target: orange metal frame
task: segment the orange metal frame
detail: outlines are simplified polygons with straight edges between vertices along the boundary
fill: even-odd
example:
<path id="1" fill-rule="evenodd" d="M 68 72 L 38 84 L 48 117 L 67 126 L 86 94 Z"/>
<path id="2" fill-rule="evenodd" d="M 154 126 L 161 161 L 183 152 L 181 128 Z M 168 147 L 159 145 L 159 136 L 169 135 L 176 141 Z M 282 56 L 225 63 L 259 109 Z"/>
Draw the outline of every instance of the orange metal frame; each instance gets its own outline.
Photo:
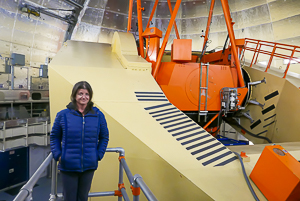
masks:
<path id="1" fill-rule="evenodd" d="M 133 1 L 134 0 L 129 0 L 129 4 L 128 19 L 127 32 L 130 32 L 131 28 L 132 13 Z"/>
<path id="2" fill-rule="evenodd" d="M 223 10 L 227 28 L 231 44 L 232 52 L 234 60 L 233 65 L 236 67 L 237 71 L 239 87 L 244 87 L 245 85 L 242 74 L 240 63 L 239 61 L 237 47 L 235 41 L 235 37 L 233 28 L 233 24 L 229 9 L 228 0 L 221 0 Z M 175 19 L 181 3 L 181 0 L 177 0 L 173 12 L 170 0 L 168 0 L 168 4 L 171 15 L 171 18 L 168 25 L 164 39 L 158 54 L 157 60 L 153 68 L 153 76 L 156 80 L 157 75 L 161 62 L 170 34 L 173 25 L 178 39 L 180 38 L 179 35 L 176 24 Z M 142 10 L 145 10 L 141 6 L 141 0 L 137 0 L 138 27 L 139 35 L 139 51 L 140 55 L 144 58 L 143 39 L 142 35 L 143 31 L 142 22 Z M 208 38 L 209 31 L 210 25 L 212 18 L 213 9 L 214 9 L 215 0 L 212 0 L 210 8 L 210 11 L 208 19 L 207 28 L 204 41 L 204 45 Z M 131 29 L 132 7 L 132 0 L 129 0 L 129 7 L 128 26 L 127 31 Z M 152 19 L 158 4 L 158 0 L 156 0 L 148 21 L 146 29 L 148 28 Z"/>
<path id="3" fill-rule="evenodd" d="M 230 11 L 228 3 L 228 0 L 221 0 L 221 2 L 224 14 L 226 24 L 231 45 L 233 57 L 233 66 L 236 68 L 237 72 L 239 87 L 245 87 L 245 85 L 243 77 L 240 63 L 238 55 L 238 51 L 236 43 L 236 41 L 233 28 L 234 22 L 232 22 L 232 17 L 231 19 Z M 212 15 L 214 7 L 215 0 L 212 0 L 210 8 L 210 11 L 208 19 L 206 32 L 205 35 L 203 47 L 203 52 L 205 48 L 205 43 L 207 42 L 208 38 L 209 30 L 212 18 Z"/>
<path id="4" fill-rule="evenodd" d="M 207 23 L 206 32 L 204 37 L 203 48 L 202 47 L 203 51 L 205 51 L 205 45 L 208 40 L 209 30 L 210 30 L 210 26 L 212 19 L 213 12 L 215 1 L 216 0 L 212 0 L 211 3 L 209 15 Z M 206 52 L 202 53 L 204 54 Z"/>
<path id="5" fill-rule="evenodd" d="M 181 2 L 181 0 L 177 0 L 172 14 L 170 19 L 169 24 L 166 31 L 164 39 L 162 43 L 161 48 L 159 51 L 157 61 L 153 69 L 153 76 L 156 80 L 157 75 L 161 62 L 166 46 L 172 29 L 173 24 L 175 21 L 176 16 L 180 6 Z"/>
<path id="6" fill-rule="evenodd" d="M 158 0 L 156 0 L 150 15 L 145 31 L 143 33 L 142 20 L 142 15 L 141 0 L 137 0 L 138 23 L 139 39 L 139 54 L 148 61 L 152 63 L 152 74 L 170 101 L 182 111 L 198 111 L 199 109 L 210 111 L 220 111 L 221 107 L 220 90 L 224 87 L 230 87 L 235 88 L 239 87 L 240 99 L 239 106 L 242 102 L 247 93 L 238 56 L 240 52 L 241 47 L 245 46 L 243 41 L 236 40 L 233 29 L 233 24 L 228 4 L 228 0 L 221 0 L 231 45 L 222 56 L 222 61 L 220 64 L 220 53 L 209 54 L 202 58 L 201 63 L 205 60 L 217 61 L 217 56 L 219 60 L 216 64 L 202 65 L 202 72 L 200 72 L 200 63 L 196 63 L 196 55 L 192 56 L 192 48 L 187 39 L 180 39 L 175 19 L 182 0 L 177 0 L 172 11 L 171 1 L 167 0 L 168 5 L 171 16 L 161 47 L 159 47 L 161 31 L 153 27 L 149 28 L 152 19 L 158 4 Z M 172 62 L 161 62 L 173 26 L 177 37 L 180 40 L 176 46 L 174 40 L 171 52 Z M 212 0 L 207 25 L 204 41 L 204 46 L 208 39 L 210 24 L 211 24 L 215 0 Z M 130 30 L 132 14 L 132 0 L 129 0 L 130 4 L 128 20 L 128 30 Z M 149 45 L 146 57 L 144 57 L 143 36 Z M 203 78 L 201 82 L 202 88 L 209 88 L 206 92 L 200 91 L 199 76 L 201 74 Z M 184 50 L 184 54 L 173 54 Z M 230 53 L 232 56 L 231 61 L 227 59 Z M 210 122 L 214 121 L 217 117 L 216 115 Z M 206 93 L 206 98 L 201 97 Z M 180 56 L 174 59 L 175 55 Z M 205 52 L 205 47 L 203 47 Z M 199 99 L 201 100 L 199 104 Z"/>
<path id="7" fill-rule="evenodd" d="M 254 53 L 253 57 L 251 61 L 250 67 L 257 63 L 259 54 L 263 54 L 271 56 L 270 57 L 268 64 L 265 71 L 266 73 L 270 68 L 274 57 L 275 57 L 283 59 L 288 59 L 289 61 L 285 70 L 283 78 L 286 78 L 287 73 L 289 69 L 292 60 L 293 61 L 299 63 L 300 63 L 300 59 L 296 57 L 294 57 L 295 53 L 300 53 L 300 47 L 298 46 L 279 43 L 266 41 L 247 38 L 245 40 L 245 50 L 242 56 L 242 60 L 244 57 L 245 51 L 253 51 Z M 291 53 L 292 54 L 288 55 L 276 52 L 276 51 L 281 50 L 290 51 Z M 270 48 L 271 46 L 272 50 L 272 51 L 265 50 L 265 48 Z M 254 43 L 255 47 L 255 48 L 251 47 Z"/>

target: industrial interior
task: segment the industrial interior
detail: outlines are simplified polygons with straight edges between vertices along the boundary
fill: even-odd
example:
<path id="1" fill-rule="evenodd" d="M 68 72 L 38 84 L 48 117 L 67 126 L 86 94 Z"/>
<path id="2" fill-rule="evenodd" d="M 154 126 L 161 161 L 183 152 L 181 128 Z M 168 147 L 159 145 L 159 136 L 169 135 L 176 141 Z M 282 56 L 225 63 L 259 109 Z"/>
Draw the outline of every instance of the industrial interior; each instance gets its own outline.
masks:
<path id="1" fill-rule="evenodd" d="M 89 196 L 89 201 L 106 200 L 150 200 L 173 201 L 223 200 L 286 200 L 293 201 L 300 200 L 300 139 L 299 106 L 300 92 L 300 0 L 0 0 L 0 192 L 0 200 L 63 200 L 59 171 L 50 151 L 49 136 L 56 113 L 65 108 L 70 101 L 71 89 L 76 82 L 84 80 L 90 83 L 94 91 L 93 102 L 105 114 L 110 134 L 107 152 L 115 152 L 120 154 L 106 153 L 95 174 Z"/>

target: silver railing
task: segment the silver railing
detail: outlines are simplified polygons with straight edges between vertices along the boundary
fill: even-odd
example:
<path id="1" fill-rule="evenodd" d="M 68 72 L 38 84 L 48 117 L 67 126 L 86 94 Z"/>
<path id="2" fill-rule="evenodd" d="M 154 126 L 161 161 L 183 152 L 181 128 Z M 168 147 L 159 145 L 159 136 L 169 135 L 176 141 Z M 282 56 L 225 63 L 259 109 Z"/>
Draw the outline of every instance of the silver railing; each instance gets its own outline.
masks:
<path id="1" fill-rule="evenodd" d="M 157 199 L 148 187 L 141 176 L 137 174 L 133 176 L 126 162 L 125 157 L 125 152 L 123 148 L 118 147 L 116 148 L 107 148 L 105 152 L 114 152 L 119 153 L 119 162 L 120 160 L 119 169 L 119 186 L 118 190 L 113 191 L 101 192 L 97 192 L 89 193 L 89 197 L 115 196 L 118 196 L 118 201 L 122 201 L 122 196 L 125 201 L 130 201 L 130 200 L 124 186 L 123 177 L 124 169 L 131 186 L 133 197 L 133 201 L 139 201 L 140 189 L 144 193 L 145 197 L 150 201 L 157 201 Z M 52 160 L 52 169 L 51 192 L 50 196 L 49 201 L 55 201 L 63 195 L 57 193 L 57 162 L 53 158 L 52 154 L 51 152 L 44 161 L 25 185 L 21 189 L 17 196 L 15 197 L 13 201 L 28 201 L 32 200 L 32 191 L 34 186 L 38 180 L 45 169 L 46 169 Z"/>

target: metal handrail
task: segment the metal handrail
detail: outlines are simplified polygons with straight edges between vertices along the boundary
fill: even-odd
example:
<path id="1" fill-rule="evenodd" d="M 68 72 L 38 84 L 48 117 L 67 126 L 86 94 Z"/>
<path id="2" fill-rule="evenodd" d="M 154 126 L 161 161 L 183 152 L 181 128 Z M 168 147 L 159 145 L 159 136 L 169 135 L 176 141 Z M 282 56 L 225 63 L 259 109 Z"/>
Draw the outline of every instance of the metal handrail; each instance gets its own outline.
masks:
<path id="1" fill-rule="evenodd" d="M 130 200 L 128 196 L 124 186 L 120 185 L 123 184 L 123 171 L 124 169 L 129 181 L 133 188 L 140 188 L 144 194 L 146 198 L 150 201 L 157 201 L 157 199 L 146 184 L 141 176 L 137 174 L 133 176 L 129 168 L 125 159 L 125 153 L 124 148 L 118 147 L 116 148 L 107 148 L 105 152 L 114 152 L 119 153 L 120 168 L 119 170 L 119 189 L 116 191 L 101 192 L 97 192 L 89 193 L 88 197 L 112 196 L 119 196 L 117 201 L 121 201 L 123 196 L 125 201 L 129 201 Z M 52 152 L 48 156 L 33 175 L 26 184 L 22 187 L 20 191 L 13 201 L 22 201 L 26 200 L 27 201 L 32 200 L 32 190 L 34 186 L 44 171 L 48 166 L 52 159 L 52 173 L 51 188 L 50 201 L 56 201 L 56 198 L 59 197 L 57 193 L 57 162 L 53 158 Z M 139 201 L 139 194 L 133 194 L 133 201 Z M 120 192 L 120 194 L 117 193 Z"/>
<path id="2" fill-rule="evenodd" d="M 30 200 L 30 199 L 32 196 L 32 190 L 34 186 L 39 179 L 42 174 L 46 168 L 47 168 L 50 163 L 53 157 L 51 152 L 48 156 L 36 171 L 26 184 L 22 187 L 20 191 L 14 199 L 13 201 L 19 201 Z"/>
<path id="3" fill-rule="evenodd" d="M 300 48 L 299 46 L 291 45 L 280 43 L 266 41 L 253 39 L 247 38 L 245 38 L 245 50 L 243 54 L 242 58 L 244 58 L 245 51 L 252 51 L 254 52 L 253 57 L 251 61 L 250 67 L 252 67 L 252 65 L 257 63 L 258 58 L 259 54 L 263 54 L 271 56 L 270 57 L 265 72 L 267 72 L 271 65 L 274 56 L 275 57 L 276 57 L 284 59 L 288 59 L 289 61 L 285 70 L 283 78 L 286 78 L 287 73 L 289 69 L 291 62 L 292 61 L 298 63 L 300 63 L 300 59 L 298 57 L 294 57 L 295 52 L 296 53 L 300 53 Z M 277 53 L 276 50 L 282 50 L 289 51 L 292 53 L 289 55 L 284 54 L 280 53 Z M 261 49 L 266 47 L 273 48 L 272 51 L 265 50 Z M 246 45 L 253 44 L 257 46 L 255 47 L 250 47 Z"/>

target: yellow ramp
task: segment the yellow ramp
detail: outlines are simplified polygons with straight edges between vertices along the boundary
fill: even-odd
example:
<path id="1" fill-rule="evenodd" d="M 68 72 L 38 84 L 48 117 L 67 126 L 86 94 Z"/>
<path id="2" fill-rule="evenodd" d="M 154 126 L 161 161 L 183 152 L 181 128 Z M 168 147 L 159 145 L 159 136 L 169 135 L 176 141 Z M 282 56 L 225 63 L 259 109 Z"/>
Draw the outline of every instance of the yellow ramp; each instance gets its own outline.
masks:
<path id="1" fill-rule="evenodd" d="M 141 174 L 147 184 L 159 200 L 167 201 L 200 200 L 254 200 L 244 180 L 239 162 L 235 159 L 235 155 L 169 102 L 155 81 L 150 73 L 150 64 L 138 56 L 133 35 L 125 33 L 115 33 L 113 45 L 72 41 L 68 41 L 52 61 L 49 68 L 50 86 L 51 120 L 53 121 L 57 112 L 64 108 L 69 101 L 72 86 L 78 81 L 85 80 L 89 82 L 93 88 L 94 92 L 93 100 L 96 106 L 100 108 L 107 118 L 110 134 L 109 147 L 124 147 L 126 154 L 126 159 L 133 174 Z M 100 163 L 94 178 L 91 191 L 95 192 L 116 190 L 118 179 L 118 165 L 117 154 L 107 153 Z M 113 198 L 91 198 L 91 200 L 117 200 Z M 265 199 L 259 191 L 254 187 L 261 200 Z M 246 169 L 249 174 L 253 167 L 247 165 Z M 125 186 L 130 194 L 130 185 L 125 182 Z"/>

